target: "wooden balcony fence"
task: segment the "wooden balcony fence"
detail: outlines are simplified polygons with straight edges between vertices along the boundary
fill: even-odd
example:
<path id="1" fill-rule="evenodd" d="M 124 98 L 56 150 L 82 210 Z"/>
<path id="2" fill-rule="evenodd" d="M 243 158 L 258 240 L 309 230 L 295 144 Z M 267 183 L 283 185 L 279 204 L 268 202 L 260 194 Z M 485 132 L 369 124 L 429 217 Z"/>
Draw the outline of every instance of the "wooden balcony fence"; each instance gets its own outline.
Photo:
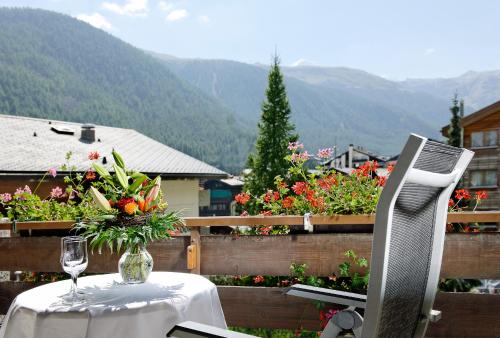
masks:
<path id="1" fill-rule="evenodd" d="M 264 216 L 238 217 L 204 217 L 186 218 L 186 225 L 191 230 L 189 234 L 151 244 L 148 249 L 154 258 L 154 269 L 172 271 L 197 273 L 205 275 L 288 275 L 291 263 L 307 263 L 309 275 L 326 276 L 338 271 L 338 265 L 345 260 L 344 252 L 349 249 L 370 260 L 372 233 L 334 233 L 267 236 L 200 235 L 200 227 L 216 226 L 301 225 L 304 219 L 300 216 Z M 312 302 L 283 294 L 283 289 L 276 287 L 245 287 L 219 286 L 218 290 L 228 325 L 254 328 L 319 329 L 319 313 Z M 431 324 L 427 333 L 427 337 L 500 337 L 500 322 L 497 317 L 500 312 L 500 295 L 438 292 L 435 308 L 443 311 L 442 321 Z M 500 232 L 483 233 L 447 233 L 441 274 L 442 278 L 467 278 L 500 279 Z M 19 271 L 60 272 L 59 251 L 60 239 L 56 237 L 0 237 L 0 271 Z M 336 216 L 311 216 L 311 222 L 316 225 L 344 226 L 348 225 L 352 228 L 373 224 L 375 215 L 340 215 Z M 86 272 L 103 273 L 116 272 L 119 255 L 106 253 L 91 255 Z M 5 313 L 14 297 L 21 292 L 37 285 L 25 282 L 1 282 L 0 287 L 0 314 Z M 500 211 L 486 212 L 466 212 L 449 214 L 447 221 L 457 223 L 486 222 L 500 223 Z M 14 226 L 15 231 L 69 229 L 74 222 L 17 222 Z M 12 230 L 13 224 L 0 222 L 0 230 Z"/>

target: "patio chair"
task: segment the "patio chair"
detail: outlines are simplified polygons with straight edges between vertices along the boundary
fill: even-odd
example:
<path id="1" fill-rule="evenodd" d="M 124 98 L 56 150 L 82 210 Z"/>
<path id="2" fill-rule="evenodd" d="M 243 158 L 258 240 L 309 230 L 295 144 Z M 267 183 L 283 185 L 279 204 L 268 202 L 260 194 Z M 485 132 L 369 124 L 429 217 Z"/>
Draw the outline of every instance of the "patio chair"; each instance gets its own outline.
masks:
<path id="1" fill-rule="evenodd" d="M 358 294 L 296 284 L 288 289 L 287 294 L 346 306 L 347 308 L 335 314 L 329 321 L 320 337 L 335 337 L 344 330 L 352 330 L 356 337 L 423 337 L 429 322 L 439 320 L 441 313 L 432 309 L 438 283 L 443 251 L 448 204 L 449 198 L 473 156 L 472 151 L 453 147 L 411 134 L 393 171 L 390 175 L 379 199 L 374 227 L 369 284 L 367 295 Z M 174 327 L 166 336 L 173 337 L 237 337 L 230 331 L 197 326 L 189 321 Z"/>

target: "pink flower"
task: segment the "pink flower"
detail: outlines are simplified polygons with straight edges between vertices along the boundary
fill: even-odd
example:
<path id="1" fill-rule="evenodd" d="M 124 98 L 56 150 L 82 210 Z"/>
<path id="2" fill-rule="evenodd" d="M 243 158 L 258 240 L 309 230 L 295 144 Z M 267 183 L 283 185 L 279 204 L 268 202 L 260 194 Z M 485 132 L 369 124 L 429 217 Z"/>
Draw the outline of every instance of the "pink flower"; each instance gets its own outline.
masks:
<path id="1" fill-rule="evenodd" d="M 318 150 L 317 157 L 321 158 L 322 159 L 326 159 L 331 157 L 333 153 L 333 149 L 331 148 L 326 148 Z"/>
<path id="2" fill-rule="evenodd" d="M 264 276 L 260 275 L 259 275 L 255 277 L 254 276 L 253 280 L 255 284 L 263 283 L 265 280 Z"/>
<path id="3" fill-rule="evenodd" d="M 298 162 L 304 161 L 304 162 L 308 160 L 310 156 L 306 150 L 305 152 L 301 153 L 293 153 L 291 156 L 291 161 L 295 163 Z"/>
<path id="4" fill-rule="evenodd" d="M 24 193 L 26 193 L 31 194 L 31 190 L 29 186 L 25 185 L 25 187 L 23 188 L 20 187 L 16 189 L 15 195 L 20 195 Z"/>
<path id="5" fill-rule="evenodd" d="M 62 196 L 63 194 L 63 192 L 61 188 L 57 186 L 58 187 L 53 188 L 50 194 L 52 198 L 58 198 Z"/>
<path id="6" fill-rule="evenodd" d="M 302 143 L 296 142 L 290 142 L 288 145 L 288 149 L 292 151 L 295 151 L 299 149 L 303 149 L 303 147 L 304 147 Z"/>
<path id="7" fill-rule="evenodd" d="M 49 170 L 48 168 L 48 172 L 52 177 L 56 177 L 57 173 L 57 170 L 54 168 L 50 168 Z"/>
<path id="8" fill-rule="evenodd" d="M 1 201 L 5 203 L 6 203 L 12 200 L 12 198 L 11 194 L 7 193 L 3 193 L 5 194 L 0 194 L 0 201 Z"/>

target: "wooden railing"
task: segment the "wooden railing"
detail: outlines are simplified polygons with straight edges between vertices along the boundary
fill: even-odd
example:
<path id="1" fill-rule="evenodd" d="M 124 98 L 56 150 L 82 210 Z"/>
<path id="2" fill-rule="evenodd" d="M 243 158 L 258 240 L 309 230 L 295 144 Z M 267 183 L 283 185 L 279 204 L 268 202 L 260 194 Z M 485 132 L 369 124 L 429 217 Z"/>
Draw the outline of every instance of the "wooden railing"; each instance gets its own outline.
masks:
<path id="1" fill-rule="evenodd" d="M 340 233 L 269 236 L 200 235 L 200 228 L 208 226 L 249 226 L 286 224 L 291 225 L 303 225 L 303 216 L 255 216 L 251 217 L 222 217 L 186 218 L 186 226 L 190 228 L 190 234 L 151 244 L 148 248 L 154 258 L 155 270 L 162 270 L 199 273 L 206 275 L 288 275 L 291 262 L 308 264 L 307 274 L 325 276 L 338 271 L 338 265 L 345 260 L 343 253 L 351 248 L 361 256 L 370 258 L 372 233 Z M 318 312 L 311 302 L 294 297 L 285 296 L 280 288 L 258 287 L 236 287 L 222 286 L 218 288 L 227 322 L 234 326 L 295 329 L 299 327 L 318 330 Z M 449 337 L 456 336 L 477 337 L 494 336 L 493 332 L 500 332 L 500 324 L 496 317 L 500 309 L 500 295 L 438 293 L 435 308 L 443 310 L 443 320 L 431 325 L 427 337 Z M 500 279 L 500 233 L 451 233 L 446 236 L 441 278 L 473 278 Z M 51 272 L 62 271 L 59 262 L 59 237 L 12 237 L 0 239 L 0 271 L 38 271 Z M 311 220 L 314 225 L 328 224 L 332 226 L 353 225 L 373 225 L 374 215 L 343 215 L 339 216 L 312 216 Z M 101 255 L 93 254 L 86 272 L 103 273 L 116 271 L 119 255 L 106 253 Z M 0 284 L 0 313 L 5 312 L 13 298 L 19 293 L 36 285 L 28 283 L 4 282 Z M 448 221 L 453 222 L 500 222 L 500 211 L 456 213 L 449 214 Z M 15 224 L 16 230 L 42 230 L 69 229 L 74 222 L 19 222 Z M 12 223 L 2 223 L 0 229 L 12 229 Z"/>

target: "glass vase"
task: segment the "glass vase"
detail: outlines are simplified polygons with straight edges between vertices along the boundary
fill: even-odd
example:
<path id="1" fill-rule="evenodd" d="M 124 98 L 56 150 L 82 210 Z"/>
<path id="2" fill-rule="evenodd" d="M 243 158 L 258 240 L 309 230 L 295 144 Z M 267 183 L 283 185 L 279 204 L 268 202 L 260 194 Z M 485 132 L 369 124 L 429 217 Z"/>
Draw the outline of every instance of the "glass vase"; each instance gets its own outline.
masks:
<path id="1" fill-rule="evenodd" d="M 127 248 L 126 252 L 122 255 L 119 261 L 118 265 L 118 269 L 124 283 L 129 284 L 133 284 L 144 283 L 147 279 L 151 272 L 153 268 L 153 258 L 149 253 L 143 245 L 139 247 L 131 248 Z"/>

